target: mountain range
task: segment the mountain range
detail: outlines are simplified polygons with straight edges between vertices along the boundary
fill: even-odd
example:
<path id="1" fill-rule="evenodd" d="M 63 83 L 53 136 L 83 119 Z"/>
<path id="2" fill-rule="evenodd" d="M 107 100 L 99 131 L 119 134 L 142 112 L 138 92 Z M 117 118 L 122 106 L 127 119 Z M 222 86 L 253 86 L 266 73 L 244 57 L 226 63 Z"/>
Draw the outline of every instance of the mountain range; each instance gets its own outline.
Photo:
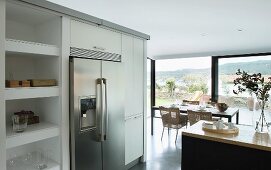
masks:
<path id="1" fill-rule="evenodd" d="M 230 63 L 224 64 L 219 66 L 219 74 L 222 75 L 235 75 L 235 72 L 239 69 L 243 70 L 250 73 L 261 73 L 264 75 L 270 75 L 271 73 L 271 60 L 258 60 L 260 61 L 246 62 L 234 63 Z M 156 74 L 156 80 L 162 82 L 169 78 L 174 78 L 177 80 L 181 79 L 184 76 L 188 74 L 200 74 L 204 76 L 210 76 L 211 72 L 211 69 L 207 68 L 208 69 L 181 69 L 174 71 L 157 71 Z"/>

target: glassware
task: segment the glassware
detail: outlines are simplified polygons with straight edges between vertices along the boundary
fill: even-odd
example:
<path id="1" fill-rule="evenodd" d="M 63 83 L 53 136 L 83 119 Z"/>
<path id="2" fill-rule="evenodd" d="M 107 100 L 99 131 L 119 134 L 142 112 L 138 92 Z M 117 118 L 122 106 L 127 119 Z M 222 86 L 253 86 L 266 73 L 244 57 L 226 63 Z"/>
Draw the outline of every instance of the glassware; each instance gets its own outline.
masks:
<path id="1" fill-rule="evenodd" d="M 30 152 L 22 156 L 22 160 L 25 165 L 32 165 L 34 162 L 34 153 L 32 152 Z"/>
<path id="2" fill-rule="evenodd" d="M 10 170 L 15 170 L 17 166 L 18 162 L 18 159 L 16 154 L 9 154 L 7 162 L 7 169 Z"/>
<path id="3" fill-rule="evenodd" d="M 35 168 L 39 170 L 42 170 L 47 168 L 48 167 L 47 163 L 48 165 L 48 157 L 47 152 L 46 152 L 42 149 L 38 149 L 38 151 L 36 151 L 36 159 Z"/>
<path id="4" fill-rule="evenodd" d="M 206 109 L 206 102 L 204 101 L 200 101 L 199 104 L 199 110 L 203 111 L 204 110 Z"/>
<path id="5" fill-rule="evenodd" d="M 13 127 L 13 131 L 18 132 L 22 132 L 27 128 L 28 116 L 29 115 L 13 115 L 12 117 Z"/>

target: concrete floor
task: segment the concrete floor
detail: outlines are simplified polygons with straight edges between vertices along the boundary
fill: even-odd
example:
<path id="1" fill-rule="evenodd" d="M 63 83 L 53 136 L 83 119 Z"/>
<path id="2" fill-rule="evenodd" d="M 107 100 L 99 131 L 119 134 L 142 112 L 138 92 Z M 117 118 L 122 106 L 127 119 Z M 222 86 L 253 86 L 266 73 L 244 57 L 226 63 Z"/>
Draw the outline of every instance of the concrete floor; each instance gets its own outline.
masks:
<path id="1" fill-rule="evenodd" d="M 130 170 L 181 170 L 181 130 L 179 130 L 179 133 L 178 138 L 176 143 L 175 145 L 175 140 L 176 130 L 170 130 L 169 136 L 166 129 L 165 130 L 164 136 L 162 141 L 161 142 L 162 124 L 161 119 L 155 119 L 154 122 L 154 134 L 155 135 L 151 136 L 150 131 L 150 119 L 148 119 L 148 125 L 147 146 L 147 159 L 146 163 L 143 164 L 139 164 L 131 168 Z"/>
<path id="2" fill-rule="evenodd" d="M 168 137 L 167 131 L 165 128 L 165 131 L 164 136 L 162 141 L 161 142 L 162 124 L 162 120 L 158 118 L 154 118 L 154 134 L 155 135 L 151 136 L 150 125 L 150 118 L 148 118 L 147 139 L 147 159 L 146 163 L 142 164 L 139 164 L 131 168 L 130 170 L 181 170 L 181 131 L 183 130 L 179 130 L 178 140 L 177 141 L 175 145 L 175 140 L 176 130 L 170 130 L 170 133 Z M 249 125 L 252 125 L 253 111 L 249 111 L 245 108 L 241 108 L 240 111 L 239 123 Z M 235 124 L 235 118 L 234 116 L 233 121 Z M 226 119 L 222 119 L 226 122 L 228 120 Z"/>

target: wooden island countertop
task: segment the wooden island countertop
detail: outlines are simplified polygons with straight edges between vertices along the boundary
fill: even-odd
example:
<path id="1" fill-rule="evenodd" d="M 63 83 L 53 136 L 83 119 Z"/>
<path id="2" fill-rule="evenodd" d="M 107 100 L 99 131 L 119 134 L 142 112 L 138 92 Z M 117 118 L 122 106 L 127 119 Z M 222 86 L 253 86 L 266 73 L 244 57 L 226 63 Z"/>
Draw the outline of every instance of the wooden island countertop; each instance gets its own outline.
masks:
<path id="1" fill-rule="evenodd" d="M 218 142 L 240 146 L 256 149 L 267 151 L 271 152 L 271 134 L 264 134 L 256 133 L 253 127 L 253 126 L 240 125 L 236 125 L 239 129 L 239 133 L 237 134 L 221 134 L 217 133 L 207 132 L 202 129 L 202 123 L 205 121 L 200 121 L 198 122 L 182 132 L 182 135 L 196 138 Z"/>

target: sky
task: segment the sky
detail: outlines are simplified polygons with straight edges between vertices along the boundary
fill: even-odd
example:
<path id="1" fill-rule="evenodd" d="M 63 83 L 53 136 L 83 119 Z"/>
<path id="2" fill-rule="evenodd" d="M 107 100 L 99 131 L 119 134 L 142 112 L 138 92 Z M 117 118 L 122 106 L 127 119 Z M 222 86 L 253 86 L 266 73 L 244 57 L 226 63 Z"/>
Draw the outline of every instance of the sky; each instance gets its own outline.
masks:
<path id="1" fill-rule="evenodd" d="M 156 60 L 156 71 L 173 71 L 185 69 L 196 69 L 211 68 L 211 57 L 197 57 L 195 58 L 184 58 L 174 59 L 160 60 Z M 219 61 L 219 65 L 221 65 L 229 63 L 251 62 L 255 61 L 264 60 L 271 60 L 271 56 L 257 56 L 255 57 L 248 57 L 228 58 L 220 59 Z"/>
<path id="2" fill-rule="evenodd" d="M 196 58 L 190 58 L 174 59 L 160 60 L 156 60 L 156 71 L 172 71 L 184 69 L 196 69 L 211 68 L 211 57 L 198 57 Z"/>
<path id="3" fill-rule="evenodd" d="M 233 58 L 227 58 L 219 60 L 219 64 L 235 63 L 242 62 L 250 62 L 262 60 L 271 60 L 271 56 L 258 56 L 254 57 L 247 57 L 243 58 L 245 57 Z"/>

